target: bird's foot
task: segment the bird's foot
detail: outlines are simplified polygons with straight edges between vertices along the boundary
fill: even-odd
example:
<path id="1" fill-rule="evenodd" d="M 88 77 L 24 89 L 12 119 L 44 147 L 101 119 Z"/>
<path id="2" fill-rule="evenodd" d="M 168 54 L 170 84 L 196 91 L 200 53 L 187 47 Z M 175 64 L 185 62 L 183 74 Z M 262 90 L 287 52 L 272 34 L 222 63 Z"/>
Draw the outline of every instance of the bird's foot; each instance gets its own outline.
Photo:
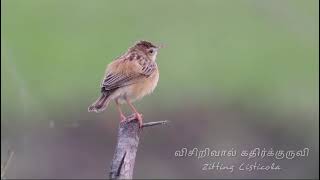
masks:
<path id="1" fill-rule="evenodd" d="M 138 121 L 140 129 L 141 128 L 143 124 L 143 115 L 139 113 L 135 113 L 135 117 Z"/>
<path id="2" fill-rule="evenodd" d="M 120 123 L 126 122 L 127 121 L 129 122 L 133 120 L 137 120 L 139 124 L 139 128 L 142 128 L 143 122 L 143 115 L 139 113 L 135 113 L 133 114 L 127 118 L 127 117 L 122 114 L 121 116 L 120 114 Z"/>
<path id="3" fill-rule="evenodd" d="M 123 122 L 127 120 L 125 119 L 127 119 L 125 115 L 121 114 L 120 115 L 120 122 Z"/>

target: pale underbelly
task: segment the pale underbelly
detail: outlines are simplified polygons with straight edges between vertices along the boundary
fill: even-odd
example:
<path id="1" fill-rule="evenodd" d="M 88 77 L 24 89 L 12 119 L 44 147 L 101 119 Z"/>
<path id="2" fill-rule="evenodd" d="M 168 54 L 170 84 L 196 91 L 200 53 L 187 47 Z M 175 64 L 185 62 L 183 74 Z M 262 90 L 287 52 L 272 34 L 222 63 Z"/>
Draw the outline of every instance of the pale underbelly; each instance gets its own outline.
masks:
<path id="1" fill-rule="evenodd" d="M 146 95 L 152 93 L 156 86 L 159 78 L 159 76 L 157 73 L 152 76 L 141 81 L 135 84 L 128 86 L 120 88 L 113 93 L 110 98 L 113 99 L 117 99 L 119 103 L 124 104 L 122 103 L 126 103 L 126 97 L 128 97 L 131 103 L 132 102 L 140 99 Z"/>

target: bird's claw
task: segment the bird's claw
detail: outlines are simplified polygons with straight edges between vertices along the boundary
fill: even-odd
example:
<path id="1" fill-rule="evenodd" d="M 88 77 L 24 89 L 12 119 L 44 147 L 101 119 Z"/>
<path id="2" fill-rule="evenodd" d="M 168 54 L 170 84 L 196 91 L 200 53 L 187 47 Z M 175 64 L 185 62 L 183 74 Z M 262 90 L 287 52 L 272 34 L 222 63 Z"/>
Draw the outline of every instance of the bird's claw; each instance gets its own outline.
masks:
<path id="1" fill-rule="evenodd" d="M 126 121 L 126 115 L 125 117 L 122 113 L 120 116 L 120 121 L 122 122 Z"/>
<path id="2" fill-rule="evenodd" d="M 143 115 L 138 113 L 135 113 L 135 117 L 138 121 L 140 129 L 141 128 L 143 124 L 143 120 L 142 122 L 143 118 Z"/>

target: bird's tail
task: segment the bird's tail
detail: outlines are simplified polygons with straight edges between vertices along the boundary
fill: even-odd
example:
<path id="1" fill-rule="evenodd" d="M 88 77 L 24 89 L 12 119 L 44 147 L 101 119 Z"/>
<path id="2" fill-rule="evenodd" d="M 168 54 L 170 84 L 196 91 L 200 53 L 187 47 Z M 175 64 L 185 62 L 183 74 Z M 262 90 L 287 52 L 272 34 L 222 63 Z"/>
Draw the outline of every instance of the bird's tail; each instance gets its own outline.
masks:
<path id="1" fill-rule="evenodd" d="M 109 103 L 109 95 L 111 94 L 103 93 L 102 94 L 93 104 L 88 107 L 88 111 L 90 112 L 94 111 L 95 112 L 100 112 L 104 110 L 106 108 Z"/>

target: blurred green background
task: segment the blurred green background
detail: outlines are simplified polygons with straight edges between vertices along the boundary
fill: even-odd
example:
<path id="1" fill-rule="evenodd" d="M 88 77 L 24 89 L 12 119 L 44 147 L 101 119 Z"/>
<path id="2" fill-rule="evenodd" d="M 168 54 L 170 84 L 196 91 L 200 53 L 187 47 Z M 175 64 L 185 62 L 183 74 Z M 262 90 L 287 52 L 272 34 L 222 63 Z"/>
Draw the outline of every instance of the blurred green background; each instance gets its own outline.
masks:
<path id="1" fill-rule="evenodd" d="M 87 113 L 87 107 L 99 96 L 99 84 L 107 64 L 123 53 L 135 42 L 142 39 L 166 45 L 159 53 L 157 60 L 160 70 L 160 81 L 154 93 L 135 104 L 144 115 L 146 121 L 163 120 L 167 119 L 171 121 L 169 128 L 155 128 L 151 131 L 146 130 L 138 153 L 135 174 L 136 178 L 205 178 L 226 177 L 233 178 L 239 175 L 201 171 L 199 162 L 188 160 L 182 161 L 174 158 L 174 151 L 185 146 L 220 146 L 264 145 L 282 148 L 300 148 L 306 146 L 311 148 L 310 159 L 297 163 L 287 162 L 285 172 L 273 174 L 246 174 L 242 176 L 246 178 L 273 177 L 296 177 L 301 178 L 318 177 L 319 94 L 318 43 L 318 0 L 205 0 L 195 1 L 173 0 L 153 1 L 65 0 L 2 0 L 1 29 L 1 134 L 1 158 L 6 156 L 6 147 L 14 149 L 16 154 L 6 174 L 7 178 L 103 178 L 112 156 L 116 139 L 116 130 L 119 117 L 113 104 L 101 114 Z M 145 169 L 151 165 L 154 166 L 147 173 Z"/>

